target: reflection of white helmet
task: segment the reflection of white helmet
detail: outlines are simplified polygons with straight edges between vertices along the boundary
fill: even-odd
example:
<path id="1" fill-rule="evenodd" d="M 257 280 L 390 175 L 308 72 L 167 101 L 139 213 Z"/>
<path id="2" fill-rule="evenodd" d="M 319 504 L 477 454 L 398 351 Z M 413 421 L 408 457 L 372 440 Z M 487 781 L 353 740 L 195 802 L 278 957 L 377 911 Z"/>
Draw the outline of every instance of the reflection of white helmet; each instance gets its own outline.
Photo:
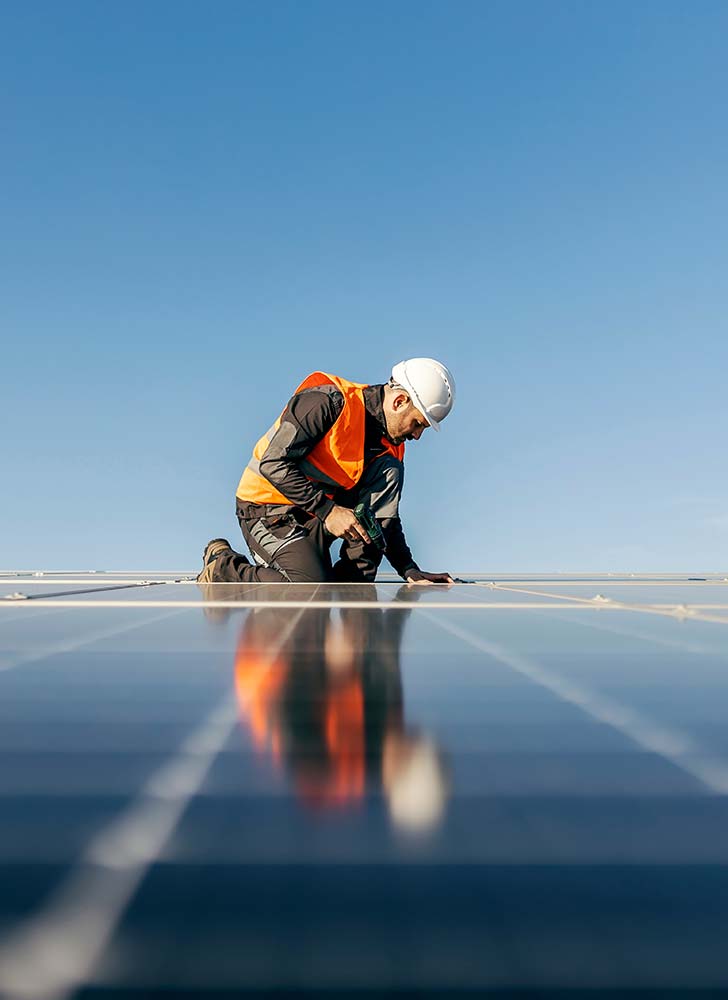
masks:
<path id="1" fill-rule="evenodd" d="M 414 358 L 396 364 L 392 370 L 392 380 L 404 389 L 410 396 L 417 409 L 421 411 L 430 426 L 439 431 L 439 424 L 449 413 L 453 406 L 455 395 L 455 387 L 453 378 L 449 370 L 438 361 L 428 358 Z"/>
<path id="2" fill-rule="evenodd" d="M 396 826 L 411 832 L 428 830 L 434 826 L 442 819 L 447 795 L 447 783 L 442 760 L 434 743 L 427 738 L 415 737 L 395 768 L 388 792 L 390 814 Z"/>

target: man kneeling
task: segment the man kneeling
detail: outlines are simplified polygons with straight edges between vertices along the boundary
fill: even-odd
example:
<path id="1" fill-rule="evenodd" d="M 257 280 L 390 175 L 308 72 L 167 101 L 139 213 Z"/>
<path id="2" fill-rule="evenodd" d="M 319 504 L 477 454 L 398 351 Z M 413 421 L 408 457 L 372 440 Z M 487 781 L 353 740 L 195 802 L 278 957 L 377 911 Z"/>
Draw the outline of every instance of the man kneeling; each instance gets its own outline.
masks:
<path id="1" fill-rule="evenodd" d="M 456 388 L 448 368 L 433 359 L 417 358 L 396 364 L 386 384 L 365 385 L 317 371 L 303 381 L 274 425 L 259 440 L 238 485 L 236 514 L 255 563 L 233 550 L 226 539 L 213 539 L 206 547 L 198 582 L 372 582 L 384 554 L 396 572 L 410 583 L 452 583 L 449 573 L 428 573 L 419 569 L 407 544 L 399 515 L 399 504 L 403 483 L 405 441 L 418 440 L 428 427 L 439 430 L 439 423 L 451 412 Z M 372 513 L 383 537 L 377 545 L 353 511 L 361 503 Z M 336 537 L 343 540 L 337 563 L 332 566 L 330 548 Z"/>

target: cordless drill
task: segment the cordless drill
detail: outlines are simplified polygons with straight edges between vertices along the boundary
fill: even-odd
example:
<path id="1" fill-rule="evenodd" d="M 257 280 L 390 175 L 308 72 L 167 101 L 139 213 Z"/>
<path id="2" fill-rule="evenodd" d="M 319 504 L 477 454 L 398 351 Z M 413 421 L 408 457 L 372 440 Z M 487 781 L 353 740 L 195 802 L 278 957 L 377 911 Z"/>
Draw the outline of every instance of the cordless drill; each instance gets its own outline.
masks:
<path id="1" fill-rule="evenodd" d="M 369 536 L 373 544 L 383 551 L 386 547 L 386 544 L 383 533 L 379 525 L 370 508 L 363 503 L 359 503 L 354 510 L 354 514 Z"/>

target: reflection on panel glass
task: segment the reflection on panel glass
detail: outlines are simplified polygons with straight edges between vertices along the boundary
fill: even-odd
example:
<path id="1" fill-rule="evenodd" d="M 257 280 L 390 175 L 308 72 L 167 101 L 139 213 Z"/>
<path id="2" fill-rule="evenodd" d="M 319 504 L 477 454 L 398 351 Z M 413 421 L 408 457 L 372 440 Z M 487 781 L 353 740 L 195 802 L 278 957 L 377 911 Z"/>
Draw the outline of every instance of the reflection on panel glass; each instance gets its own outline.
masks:
<path id="1" fill-rule="evenodd" d="M 241 721 L 249 732 L 256 751 L 271 758 L 289 777 L 296 799 L 306 808 L 320 812 L 355 807 L 369 793 L 383 793 L 392 820 L 398 828 L 414 831 L 429 829 L 438 824 L 444 814 L 448 785 L 444 754 L 431 737 L 406 720 L 400 665 L 401 640 L 410 613 L 407 604 L 418 600 L 421 592 L 403 585 L 394 603 L 376 607 L 376 587 L 347 588 L 343 600 L 372 602 L 370 607 L 314 607 L 295 613 L 271 605 L 271 587 L 265 595 L 266 605 L 245 615 L 241 624 L 234 660 L 234 680 Z M 204 609 L 212 621 L 225 621 L 234 609 Z M 221 597 L 228 602 L 236 597 L 229 587 Z M 208 588 L 204 598 L 214 600 L 214 588 Z M 241 595 L 250 600 L 250 588 L 241 588 Z M 293 626 L 287 634 L 283 630 L 293 620 Z M 283 590 L 280 600 L 290 596 Z"/>

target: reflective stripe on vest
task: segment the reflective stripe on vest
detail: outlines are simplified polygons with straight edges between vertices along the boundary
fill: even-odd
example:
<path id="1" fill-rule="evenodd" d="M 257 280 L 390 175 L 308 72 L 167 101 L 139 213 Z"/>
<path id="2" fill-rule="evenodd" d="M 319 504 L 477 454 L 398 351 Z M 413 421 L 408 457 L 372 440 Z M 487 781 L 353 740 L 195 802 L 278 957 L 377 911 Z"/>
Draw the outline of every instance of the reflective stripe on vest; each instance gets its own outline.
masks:
<path id="1" fill-rule="evenodd" d="M 344 403 L 341 413 L 331 428 L 297 466 L 312 481 L 321 485 L 328 494 L 338 488 L 350 489 L 360 480 L 364 467 L 365 407 L 363 393 L 365 386 L 330 374 L 315 372 L 301 383 L 294 394 L 319 385 L 334 385 L 343 395 Z M 252 457 L 239 482 L 236 496 L 241 500 L 254 503 L 288 505 L 292 503 L 260 474 L 260 462 L 281 422 L 282 414 L 273 426 L 256 443 Z M 381 454 L 390 453 L 401 460 L 404 453 L 404 445 L 394 446 L 383 438 Z"/>

